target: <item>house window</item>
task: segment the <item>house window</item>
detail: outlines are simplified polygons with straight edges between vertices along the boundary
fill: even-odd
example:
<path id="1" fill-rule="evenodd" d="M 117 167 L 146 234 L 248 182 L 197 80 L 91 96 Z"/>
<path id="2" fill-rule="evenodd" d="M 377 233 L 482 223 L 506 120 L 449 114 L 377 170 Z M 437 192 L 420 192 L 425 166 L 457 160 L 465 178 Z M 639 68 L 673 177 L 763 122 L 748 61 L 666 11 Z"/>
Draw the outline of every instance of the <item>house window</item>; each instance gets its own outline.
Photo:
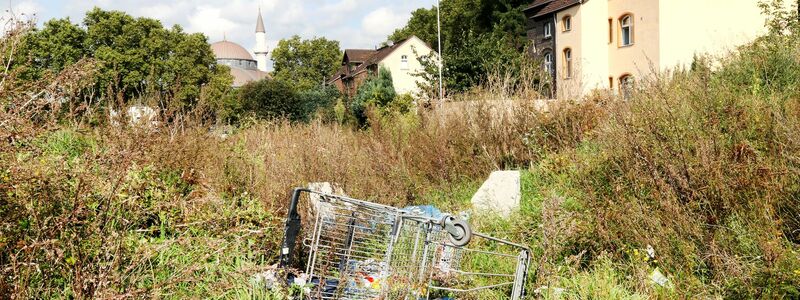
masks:
<path id="1" fill-rule="evenodd" d="M 618 79 L 619 85 L 619 89 L 621 94 L 623 98 L 627 100 L 631 98 L 634 87 L 634 79 L 632 75 L 626 74 L 622 76 Z"/>
<path id="2" fill-rule="evenodd" d="M 628 46 L 633 45 L 634 41 L 633 30 L 633 19 L 631 15 L 626 15 L 620 18 L 620 31 L 621 35 L 620 40 L 621 46 Z"/>
<path id="3" fill-rule="evenodd" d="M 565 32 L 571 31 L 571 16 L 567 15 L 568 16 L 563 17 L 562 22 L 562 30 Z"/>
<path id="4" fill-rule="evenodd" d="M 552 25 L 550 22 L 546 22 L 544 26 L 544 38 L 548 38 L 552 37 Z"/>
<path id="5" fill-rule="evenodd" d="M 565 65 L 564 72 L 565 72 L 564 77 L 567 79 L 572 78 L 573 73 L 572 56 L 572 52 L 570 48 L 567 48 L 563 50 L 564 56 L 564 67 Z"/>
<path id="6" fill-rule="evenodd" d="M 408 56 L 407 55 L 403 55 L 402 57 L 401 55 L 401 69 L 404 70 L 408 70 L 409 68 Z"/>
<path id="7" fill-rule="evenodd" d="M 548 51 L 544 53 L 544 67 L 545 71 L 549 74 L 552 74 L 553 70 L 553 56 L 552 52 Z"/>
<path id="8" fill-rule="evenodd" d="M 609 44 L 613 43 L 613 29 L 614 31 L 613 23 L 613 19 L 609 18 L 608 21 L 608 42 Z"/>

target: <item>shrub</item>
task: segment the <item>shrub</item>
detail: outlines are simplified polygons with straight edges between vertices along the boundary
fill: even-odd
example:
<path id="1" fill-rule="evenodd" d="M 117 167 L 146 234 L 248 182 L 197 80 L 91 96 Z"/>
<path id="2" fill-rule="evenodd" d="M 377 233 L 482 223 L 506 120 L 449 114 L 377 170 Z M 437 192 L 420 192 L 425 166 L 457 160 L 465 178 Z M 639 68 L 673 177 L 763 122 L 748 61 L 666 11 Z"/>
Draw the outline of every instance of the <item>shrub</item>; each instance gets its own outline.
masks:
<path id="1" fill-rule="evenodd" d="M 407 114 L 414 111 L 415 103 L 414 97 L 409 94 L 403 94 L 395 96 L 397 97 L 389 103 L 383 109 L 384 114 L 393 115 L 398 114 L 400 115 Z"/>
<path id="2" fill-rule="evenodd" d="M 298 93 L 298 100 L 303 106 L 303 115 L 302 119 L 305 121 L 309 121 L 314 117 L 318 115 L 327 122 L 338 120 L 334 108 L 337 103 L 342 97 L 341 93 L 333 86 L 325 86 L 319 85 L 310 89 L 302 90 Z"/>
<path id="3" fill-rule="evenodd" d="M 264 80 L 256 82 L 249 83 L 238 91 L 239 107 L 238 115 L 248 115 L 263 119 L 270 119 L 284 118 L 294 121 L 309 121 L 318 114 L 327 121 L 331 121 L 336 118 L 334 108 L 341 95 L 338 90 L 330 86 L 318 86 L 308 89 L 297 89 L 292 83 L 281 80 Z"/>
<path id="4" fill-rule="evenodd" d="M 359 88 L 351 104 L 351 109 L 358 122 L 362 125 L 366 124 L 368 111 L 369 107 L 381 108 L 390 104 L 396 97 L 396 93 L 393 84 L 391 73 L 388 69 L 381 67 L 377 74 L 370 76 Z"/>
<path id="5" fill-rule="evenodd" d="M 257 117 L 265 119 L 287 118 L 291 120 L 300 120 L 306 117 L 306 107 L 298 99 L 298 94 L 289 83 L 279 80 L 270 80 L 268 79 L 249 83 L 242 87 L 239 93 L 239 97 L 242 108 L 244 114 L 251 114 Z"/>

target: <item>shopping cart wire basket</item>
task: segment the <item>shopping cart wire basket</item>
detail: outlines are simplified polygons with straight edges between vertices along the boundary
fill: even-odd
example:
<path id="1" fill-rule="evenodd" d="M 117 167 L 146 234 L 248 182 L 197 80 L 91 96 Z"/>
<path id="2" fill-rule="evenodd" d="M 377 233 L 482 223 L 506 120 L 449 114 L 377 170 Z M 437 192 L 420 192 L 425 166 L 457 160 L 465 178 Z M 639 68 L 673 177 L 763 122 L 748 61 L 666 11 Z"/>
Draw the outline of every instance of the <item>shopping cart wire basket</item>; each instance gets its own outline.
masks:
<path id="1" fill-rule="evenodd" d="M 528 247 L 474 231 L 465 220 L 451 215 L 434 216 L 419 209 L 402 209 L 365 201 L 303 189 L 295 189 L 291 199 L 280 256 L 279 266 L 294 276 L 301 271 L 310 285 L 306 299 L 404 299 L 415 300 L 442 297 L 472 299 L 523 299 L 525 295 L 525 284 L 532 253 Z"/>

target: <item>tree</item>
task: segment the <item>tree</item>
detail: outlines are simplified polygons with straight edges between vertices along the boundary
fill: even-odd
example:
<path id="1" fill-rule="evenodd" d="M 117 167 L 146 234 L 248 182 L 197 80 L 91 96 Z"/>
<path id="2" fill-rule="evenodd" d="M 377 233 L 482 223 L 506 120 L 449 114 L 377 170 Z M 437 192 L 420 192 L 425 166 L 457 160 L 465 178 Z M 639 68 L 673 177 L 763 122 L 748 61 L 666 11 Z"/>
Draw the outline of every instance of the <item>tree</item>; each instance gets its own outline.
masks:
<path id="1" fill-rule="evenodd" d="M 291 120 L 299 120 L 305 117 L 304 105 L 298 101 L 298 96 L 293 87 L 288 83 L 282 80 L 275 79 L 273 80 L 263 80 L 249 83 L 242 87 L 239 92 L 239 101 L 245 114 L 251 114 L 256 117 L 266 119 L 287 118 Z"/>
<path id="2" fill-rule="evenodd" d="M 186 34 L 179 25 L 166 30 L 158 20 L 146 18 L 134 18 L 122 12 L 116 11 L 104 11 L 96 8 L 88 13 L 84 21 L 88 34 L 85 43 L 90 53 L 105 64 L 100 80 L 101 87 L 112 86 L 118 91 L 130 98 L 155 95 L 163 108 L 179 109 L 194 103 L 199 95 L 201 86 L 209 81 L 214 73 L 215 59 L 205 36 L 201 34 Z M 163 102 L 170 100 L 177 100 L 167 104 Z"/>
<path id="3" fill-rule="evenodd" d="M 56 73 L 77 62 L 88 55 L 83 43 L 86 37 L 86 31 L 71 22 L 69 18 L 64 19 L 54 19 L 45 23 L 42 29 L 26 36 L 26 40 L 20 53 L 28 56 L 32 58 L 32 64 L 37 67 L 27 69 L 26 75 L 31 79 L 41 77 L 43 72 L 51 72 Z M 24 59 L 20 62 L 29 62 Z"/>
<path id="4" fill-rule="evenodd" d="M 450 0 L 441 2 L 442 38 L 442 50 L 445 63 L 444 70 L 445 84 L 450 91 L 464 91 L 486 79 L 486 75 L 495 71 L 518 73 L 527 43 L 525 28 L 525 18 L 521 9 L 531 1 L 524 0 Z M 436 6 L 429 9 L 418 9 L 412 13 L 412 17 L 404 27 L 397 30 L 389 36 L 389 40 L 399 40 L 415 35 L 431 45 L 434 49 L 438 49 Z"/>
<path id="5" fill-rule="evenodd" d="M 437 16 L 436 7 L 429 8 L 431 9 L 420 8 L 412 12 L 412 17 L 404 27 L 396 30 L 389 36 L 389 40 L 396 42 L 406 39 L 411 36 L 415 35 L 422 40 L 427 42 L 435 48 L 438 46 L 437 31 Z"/>
<path id="6" fill-rule="evenodd" d="M 316 38 L 308 40 L 303 40 L 298 36 L 293 36 L 292 38 L 279 41 L 278 45 L 272 53 L 272 59 L 274 63 L 274 78 L 282 80 L 296 82 L 297 90 L 305 90 L 324 83 L 340 66 L 342 53 L 340 49 L 339 42 L 322 38 Z"/>
<path id="7" fill-rule="evenodd" d="M 333 121 L 335 117 L 334 107 L 342 97 L 342 95 L 339 90 L 332 86 L 326 85 L 319 85 L 312 88 L 298 92 L 298 102 L 302 104 L 304 113 L 303 120 L 308 120 L 316 114 L 318 113 L 325 121 Z"/>
<path id="8" fill-rule="evenodd" d="M 44 72 L 58 72 L 82 58 L 92 58 L 100 64 L 94 87 L 102 101 L 114 101 L 113 105 L 124 105 L 134 101 L 148 101 L 159 106 L 164 111 L 178 111 L 193 107 L 196 103 L 204 86 L 215 80 L 214 76 L 230 76 L 217 71 L 215 59 L 205 36 L 201 34 L 187 34 L 178 26 L 167 29 L 157 20 L 146 18 L 136 18 L 119 11 L 107 11 L 96 8 L 87 13 L 83 21 L 83 26 L 71 23 L 70 19 L 55 19 L 47 22 L 43 28 L 30 33 L 26 40 L 25 48 L 29 58 L 16 67 L 24 69 L 26 74 L 32 78 L 40 77 Z"/>
<path id="9" fill-rule="evenodd" d="M 391 72 L 387 68 L 381 67 L 377 74 L 372 75 L 359 87 L 355 97 L 351 104 L 351 110 L 356 118 L 362 126 L 366 124 L 367 118 L 367 112 L 370 106 L 380 108 L 388 106 L 397 96 L 393 83 Z"/>
<path id="10" fill-rule="evenodd" d="M 218 65 L 215 70 L 216 73 L 207 84 L 203 86 L 201 90 L 200 101 L 198 105 L 200 109 L 196 109 L 200 115 L 201 119 L 205 121 L 213 121 L 217 123 L 229 124 L 234 123 L 239 121 L 239 115 L 242 109 L 241 104 L 236 95 L 236 90 L 232 89 L 233 79 L 229 67 L 222 65 Z"/>

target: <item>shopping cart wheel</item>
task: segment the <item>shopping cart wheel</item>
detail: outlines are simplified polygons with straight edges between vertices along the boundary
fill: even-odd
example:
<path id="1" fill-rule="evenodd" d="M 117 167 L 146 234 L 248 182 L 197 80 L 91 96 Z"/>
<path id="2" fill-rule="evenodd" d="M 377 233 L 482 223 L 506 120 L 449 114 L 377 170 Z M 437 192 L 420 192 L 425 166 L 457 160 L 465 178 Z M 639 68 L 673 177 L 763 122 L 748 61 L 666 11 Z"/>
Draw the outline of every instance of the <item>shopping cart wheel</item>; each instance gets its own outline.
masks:
<path id="1" fill-rule="evenodd" d="M 445 223 L 446 230 L 449 234 L 449 239 L 452 244 L 457 247 L 461 247 L 466 246 L 470 242 L 472 235 L 471 229 L 469 225 L 466 221 L 452 217 L 453 216 L 448 216 Z"/>

